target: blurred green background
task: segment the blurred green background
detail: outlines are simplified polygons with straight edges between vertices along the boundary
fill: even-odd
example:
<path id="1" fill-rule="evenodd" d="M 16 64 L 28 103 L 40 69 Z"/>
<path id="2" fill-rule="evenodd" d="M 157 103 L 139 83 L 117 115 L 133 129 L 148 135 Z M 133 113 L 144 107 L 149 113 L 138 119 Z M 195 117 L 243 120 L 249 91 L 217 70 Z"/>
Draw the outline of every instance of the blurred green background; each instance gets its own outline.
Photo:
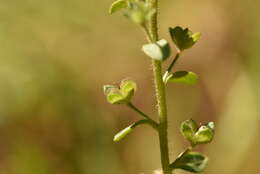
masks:
<path id="1" fill-rule="evenodd" d="M 0 174 L 140 174 L 152 174 L 154 170 L 160 168 L 160 159 L 157 135 L 149 128 L 143 127 L 137 129 L 123 141 L 119 143 L 113 143 L 113 134 L 140 118 L 137 114 L 123 106 L 113 106 L 106 103 L 102 88 L 103 84 L 114 84 L 125 78 L 131 78 L 137 81 L 139 88 L 133 102 L 144 111 L 156 117 L 150 61 L 140 50 L 142 44 L 147 43 L 141 30 L 119 14 L 111 16 L 107 12 L 112 0 L 0 0 Z M 179 70 L 192 70 L 200 76 L 200 83 L 195 86 L 187 86 L 170 84 L 167 88 L 168 96 L 170 153 L 172 159 L 188 145 L 179 134 L 179 126 L 182 121 L 191 117 L 199 122 L 216 121 L 216 138 L 211 144 L 198 149 L 210 157 L 209 167 L 205 170 L 204 174 L 233 174 L 242 173 L 259 174 L 260 170 L 260 100 L 260 68 L 260 20 L 259 16 L 260 0 L 221 0 L 215 1 L 207 0 L 194 1 L 190 0 L 161 0 L 159 20 L 161 37 L 170 40 L 167 30 L 169 26 L 181 25 L 195 31 L 200 31 L 203 35 L 199 43 L 184 54 L 175 68 Z M 186 173 L 178 170 L 176 174 Z"/>

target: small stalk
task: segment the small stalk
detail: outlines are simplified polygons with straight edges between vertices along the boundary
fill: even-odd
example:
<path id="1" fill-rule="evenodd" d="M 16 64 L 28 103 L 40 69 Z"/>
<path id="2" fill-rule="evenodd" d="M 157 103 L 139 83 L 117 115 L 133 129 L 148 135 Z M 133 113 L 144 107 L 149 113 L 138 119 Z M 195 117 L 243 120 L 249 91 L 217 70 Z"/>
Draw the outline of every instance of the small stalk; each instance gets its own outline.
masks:
<path id="1" fill-rule="evenodd" d="M 180 56 L 181 52 L 179 51 L 178 51 L 175 57 L 170 65 L 165 73 L 164 72 L 163 79 L 164 83 L 167 83 L 167 79 L 174 66 L 178 60 Z"/>
<path id="2" fill-rule="evenodd" d="M 178 52 L 170 65 L 167 70 L 168 73 L 171 72 L 172 69 L 178 60 L 180 56 L 181 52 Z"/>
<path id="3" fill-rule="evenodd" d="M 147 120 L 150 125 L 158 131 L 158 127 L 159 127 L 158 123 L 156 122 L 143 112 L 140 110 L 134 105 L 130 102 L 127 104 L 127 106 L 139 114 L 145 118 L 145 120 Z"/>

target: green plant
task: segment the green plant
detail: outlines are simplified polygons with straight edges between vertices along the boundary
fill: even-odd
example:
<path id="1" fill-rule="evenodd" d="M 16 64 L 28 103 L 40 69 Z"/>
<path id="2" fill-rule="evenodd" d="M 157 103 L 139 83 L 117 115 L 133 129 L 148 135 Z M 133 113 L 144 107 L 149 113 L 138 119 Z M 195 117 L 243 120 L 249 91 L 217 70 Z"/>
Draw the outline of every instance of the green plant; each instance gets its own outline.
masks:
<path id="1" fill-rule="evenodd" d="M 144 118 L 136 122 L 119 132 L 114 138 L 115 142 L 119 141 L 135 129 L 135 127 L 145 124 L 150 125 L 158 133 L 159 137 L 161 157 L 161 162 L 163 174 L 169 174 L 176 169 L 181 169 L 195 173 L 202 172 L 205 168 L 209 158 L 198 152 L 193 152 L 193 148 L 198 145 L 208 143 L 212 141 L 214 134 L 214 124 L 213 122 L 200 126 L 194 121 L 192 119 L 184 121 L 180 126 L 180 130 L 185 139 L 186 139 L 190 142 L 190 146 L 184 152 L 180 154 L 174 162 L 170 162 L 168 148 L 168 142 L 167 131 L 168 123 L 167 118 L 166 95 L 165 87 L 169 82 L 188 84 L 194 84 L 197 82 L 198 78 L 195 73 L 186 71 L 179 71 L 172 73 L 171 72 L 175 64 L 178 60 L 182 52 L 192 47 L 199 39 L 201 35 L 200 33 L 193 34 L 188 28 L 184 29 L 178 26 L 174 28 L 169 28 L 170 35 L 176 47 L 177 53 L 175 57 L 165 73 L 162 75 L 162 66 L 163 61 L 170 57 L 170 47 L 167 41 L 164 39 L 159 40 L 157 25 L 158 4 L 158 0 L 117 0 L 111 5 L 110 14 L 123 10 L 126 17 L 141 27 L 144 31 L 148 40 L 148 44 L 143 45 L 142 49 L 145 54 L 151 58 L 152 62 L 156 96 L 158 108 L 159 122 L 154 121 L 151 117 L 139 110 L 131 101 L 131 99 L 135 93 L 137 85 L 133 80 L 123 80 L 119 86 L 105 85 L 104 90 L 108 102 L 112 104 L 124 104 L 138 113 Z"/>

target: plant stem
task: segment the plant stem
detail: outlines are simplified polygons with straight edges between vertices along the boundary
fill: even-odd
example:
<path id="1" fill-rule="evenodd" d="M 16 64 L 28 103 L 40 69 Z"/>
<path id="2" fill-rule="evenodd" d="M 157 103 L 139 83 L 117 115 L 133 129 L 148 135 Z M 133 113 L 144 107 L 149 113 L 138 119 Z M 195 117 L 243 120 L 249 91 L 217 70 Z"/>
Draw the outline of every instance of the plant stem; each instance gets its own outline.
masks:
<path id="1" fill-rule="evenodd" d="M 158 108 L 159 120 L 159 139 L 160 143 L 161 159 L 162 169 L 164 174 L 169 174 L 170 172 L 168 167 L 169 165 L 169 158 L 168 141 L 167 132 L 168 126 L 167 113 L 166 100 L 165 91 L 165 87 L 162 79 L 161 68 L 161 62 L 154 60 L 153 59 L 152 66 L 153 64 L 154 78 L 156 90 L 156 95 Z"/>
<path id="2" fill-rule="evenodd" d="M 162 74 L 162 69 L 161 62 L 157 60 L 152 60 L 152 64 L 154 79 L 156 95 L 157 105 L 158 105 L 159 125 L 159 139 L 160 143 L 161 161 L 162 168 L 163 174 L 171 174 L 171 170 L 169 168 L 169 156 L 168 143 L 167 130 L 168 126 L 167 115 L 167 108 L 166 101 L 165 84 L 163 83 Z M 156 9 L 156 13 L 153 14 L 150 21 L 148 28 L 151 36 L 151 40 L 148 40 L 153 43 L 154 43 L 159 40 L 158 35 L 157 21 L 158 7 L 158 0 L 150 0 L 151 9 L 152 8 Z"/>

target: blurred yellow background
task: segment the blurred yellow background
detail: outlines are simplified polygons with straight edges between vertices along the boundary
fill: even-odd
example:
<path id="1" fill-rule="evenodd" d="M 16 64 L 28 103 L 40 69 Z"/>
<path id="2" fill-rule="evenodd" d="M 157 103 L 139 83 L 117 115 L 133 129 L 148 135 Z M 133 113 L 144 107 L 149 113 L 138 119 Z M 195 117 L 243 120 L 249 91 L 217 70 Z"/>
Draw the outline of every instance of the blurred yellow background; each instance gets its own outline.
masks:
<path id="1" fill-rule="evenodd" d="M 134 79 L 138 84 L 138 90 L 133 102 L 144 111 L 156 117 L 150 61 L 140 50 L 142 44 L 146 43 L 142 30 L 118 13 L 112 16 L 108 15 L 108 9 L 113 0 L 0 0 L 0 174 L 140 174 L 152 174 L 154 170 L 160 168 L 160 156 L 157 136 L 150 128 L 144 127 L 137 129 L 120 143 L 115 143 L 111 140 L 116 132 L 139 119 L 138 115 L 124 106 L 115 106 L 107 104 L 102 89 L 103 84 L 114 84 L 125 78 Z M 216 121 L 216 136 L 213 142 L 198 149 L 210 157 L 210 163 L 204 174 L 260 174 L 260 168 L 260 100 L 260 77 L 260 0 L 220 0 L 216 1 L 208 0 L 195 1 L 189 0 L 161 0 L 159 17 L 160 35 L 169 41 L 168 27 L 180 26 L 189 27 L 193 32 L 202 31 L 202 39 L 191 50 L 184 52 L 175 69 L 195 71 L 201 79 L 195 87 L 171 84 L 167 87 L 168 96 L 170 153 L 172 159 L 186 148 L 187 142 L 183 140 L 179 132 L 179 126 L 182 121 L 191 117 L 199 122 Z M 186 173 L 177 170 L 176 174 Z"/>

